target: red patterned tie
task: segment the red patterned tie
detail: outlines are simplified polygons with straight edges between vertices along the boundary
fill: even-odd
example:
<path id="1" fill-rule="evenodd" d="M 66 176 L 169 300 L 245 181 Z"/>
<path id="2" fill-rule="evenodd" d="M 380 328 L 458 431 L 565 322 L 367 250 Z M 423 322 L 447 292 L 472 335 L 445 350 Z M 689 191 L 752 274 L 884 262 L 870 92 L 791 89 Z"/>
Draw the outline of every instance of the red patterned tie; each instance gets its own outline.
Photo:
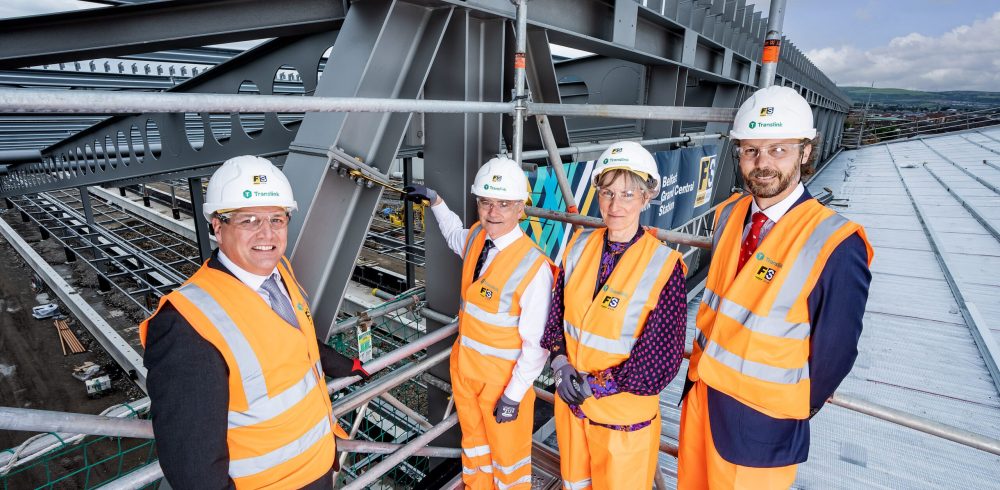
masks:
<path id="1" fill-rule="evenodd" d="M 756 249 L 759 243 L 759 239 L 763 226 L 768 220 L 767 216 L 761 212 L 755 212 L 752 217 L 752 224 L 750 230 L 741 246 L 737 272 L 741 271 L 745 264 Z"/>

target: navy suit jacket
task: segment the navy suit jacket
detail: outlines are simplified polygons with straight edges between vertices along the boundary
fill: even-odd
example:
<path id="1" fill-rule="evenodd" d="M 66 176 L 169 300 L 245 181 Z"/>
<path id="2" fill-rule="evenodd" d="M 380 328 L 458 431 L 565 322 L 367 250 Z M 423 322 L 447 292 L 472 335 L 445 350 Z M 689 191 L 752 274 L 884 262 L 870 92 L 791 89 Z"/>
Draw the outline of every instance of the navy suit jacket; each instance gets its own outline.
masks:
<path id="1" fill-rule="evenodd" d="M 843 241 L 832 253 L 808 299 L 808 306 L 811 329 L 810 346 L 810 399 L 811 413 L 815 414 L 821 408 L 851 370 L 857 355 L 857 346 L 862 330 L 862 319 L 865 309 L 871 277 L 865 243 L 857 233 Z M 729 462 L 743 466 L 758 467 L 776 467 L 800 463 L 807 460 L 810 437 L 808 420 L 778 419 L 769 417 L 708 386 L 708 408 L 712 437 L 718 453 Z M 791 208 L 813 197 L 806 191 Z M 743 217 L 744 224 L 749 217 Z"/>

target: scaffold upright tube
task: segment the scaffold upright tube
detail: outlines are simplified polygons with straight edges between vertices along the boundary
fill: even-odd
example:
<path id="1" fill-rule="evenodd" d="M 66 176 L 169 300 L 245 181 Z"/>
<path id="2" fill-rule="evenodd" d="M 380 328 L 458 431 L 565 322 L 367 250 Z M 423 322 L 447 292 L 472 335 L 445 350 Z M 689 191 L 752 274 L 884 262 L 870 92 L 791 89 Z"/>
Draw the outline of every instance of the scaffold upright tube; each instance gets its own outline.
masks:
<path id="1" fill-rule="evenodd" d="M 759 84 L 760 88 L 765 88 L 773 85 L 780 56 L 780 52 L 783 24 L 784 13 L 786 4 L 786 0 L 771 0 L 769 10 L 766 35 L 762 53 L 762 65 Z"/>
<path id="2" fill-rule="evenodd" d="M 607 226 L 602 220 L 594 217 L 528 206 L 525 206 L 525 214 L 530 217 L 554 220 L 567 223 L 595 228 Z M 656 235 L 659 240 L 677 244 L 686 245 L 707 249 L 711 247 L 711 238 L 666 230 L 658 228 L 651 228 L 656 231 Z"/>
<path id="3" fill-rule="evenodd" d="M 526 71 L 526 42 L 527 20 L 527 0 L 515 0 L 516 7 L 515 32 L 516 49 L 514 55 L 514 95 L 513 140 L 512 144 L 514 161 L 521 165 L 522 158 L 524 123 L 527 110 Z"/>

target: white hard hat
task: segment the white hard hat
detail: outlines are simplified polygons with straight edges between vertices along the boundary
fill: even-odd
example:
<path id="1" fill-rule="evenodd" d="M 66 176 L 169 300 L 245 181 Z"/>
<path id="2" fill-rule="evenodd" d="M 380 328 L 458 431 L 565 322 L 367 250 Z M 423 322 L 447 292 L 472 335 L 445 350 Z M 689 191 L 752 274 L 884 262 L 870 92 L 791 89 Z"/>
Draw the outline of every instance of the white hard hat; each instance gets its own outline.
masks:
<path id="1" fill-rule="evenodd" d="M 488 160 L 478 171 L 471 189 L 471 193 L 480 197 L 508 200 L 517 200 L 526 201 L 528 197 L 528 180 L 521 168 L 517 163 L 506 157 L 500 156 Z"/>
<path id="2" fill-rule="evenodd" d="M 807 101 L 797 92 L 791 88 L 780 86 L 771 86 L 759 90 L 743 103 L 736 115 L 730 135 L 732 139 L 812 139 L 817 135 L 813 123 L 813 113 Z"/>
<path id="3" fill-rule="evenodd" d="M 267 159 L 251 155 L 244 155 L 231 158 L 223 163 L 213 174 L 208 183 L 203 211 L 206 219 L 210 219 L 214 212 L 250 207 L 265 207 L 276 206 L 286 208 L 289 212 L 297 209 L 297 203 L 293 198 L 292 189 L 286 176 Z"/>
<path id="4" fill-rule="evenodd" d="M 655 159 L 652 154 L 638 143 L 631 141 L 621 141 L 612 144 L 604 151 L 598 159 L 592 175 L 592 185 L 597 186 L 600 175 L 607 171 L 617 169 L 625 169 L 637 174 L 645 179 L 653 179 L 656 183 L 656 187 L 653 192 L 659 191 L 660 176 Z"/>

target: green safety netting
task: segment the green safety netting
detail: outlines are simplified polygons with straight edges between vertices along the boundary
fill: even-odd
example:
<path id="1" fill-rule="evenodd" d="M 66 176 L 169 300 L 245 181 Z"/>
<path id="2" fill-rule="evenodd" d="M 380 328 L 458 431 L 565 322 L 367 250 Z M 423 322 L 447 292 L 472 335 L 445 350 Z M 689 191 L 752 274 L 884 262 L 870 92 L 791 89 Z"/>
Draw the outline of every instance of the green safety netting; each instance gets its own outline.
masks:
<path id="1" fill-rule="evenodd" d="M 43 489 L 87 489 L 96 488 L 145 465 L 155 460 L 155 447 L 152 440 L 113 437 L 96 436 L 86 438 L 76 443 L 66 444 L 11 470 L 6 474 L 0 476 L 0 487 L 4 490 Z M 143 488 L 155 488 L 159 485 L 155 483 Z M 15 449 L 11 448 L 1 452 L 14 453 Z"/>

